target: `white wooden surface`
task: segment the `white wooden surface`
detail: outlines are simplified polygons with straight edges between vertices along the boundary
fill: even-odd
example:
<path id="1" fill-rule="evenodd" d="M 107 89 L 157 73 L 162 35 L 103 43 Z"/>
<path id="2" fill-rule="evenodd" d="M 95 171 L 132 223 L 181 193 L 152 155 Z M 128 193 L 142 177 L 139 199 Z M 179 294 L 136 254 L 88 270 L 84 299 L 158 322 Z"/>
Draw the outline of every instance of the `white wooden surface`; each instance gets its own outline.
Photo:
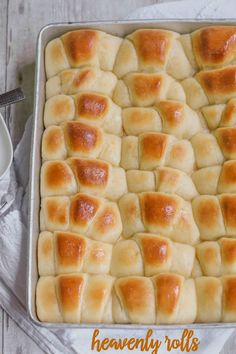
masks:
<path id="1" fill-rule="evenodd" d="M 17 119 L 17 124 L 14 144 L 16 144 L 24 127 L 25 120 L 32 111 L 33 102 L 32 97 L 33 93 L 34 75 L 35 48 L 37 33 L 44 24 L 55 22 L 89 20 L 114 19 L 122 18 L 136 8 L 169 0 L 24 0 L 0 0 L 0 93 L 14 88 L 21 84 L 25 92 L 27 100 L 2 112 L 5 116 L 7 121 L 13 119 Z M 36 345 L 14 322 L 0 307 L 0 354 L 41 354 L 43 353 Z M 236 354 L 236 336 L 234 335 L 229 339 L 221 353 L 222 354 Z"/>

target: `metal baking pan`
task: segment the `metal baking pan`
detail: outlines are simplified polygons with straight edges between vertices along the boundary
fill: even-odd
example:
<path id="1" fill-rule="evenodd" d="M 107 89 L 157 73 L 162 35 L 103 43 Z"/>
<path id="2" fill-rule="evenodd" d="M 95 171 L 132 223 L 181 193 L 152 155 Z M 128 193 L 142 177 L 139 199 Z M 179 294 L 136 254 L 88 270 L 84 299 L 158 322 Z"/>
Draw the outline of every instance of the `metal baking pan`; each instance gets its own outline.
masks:
<path id="1" fill-rule="evenodd" d="M 37 325 L 52 328 L 115 328 L 120 329 L 125 328 L 134 330 L 152 328 L 155 330 L 160 329 L 185 329 L 186 325 L 151 325 L 117 324 L 106 324 L 102 323 L 98 324 L 74 324 L 62 323 L 56 324 L 40 322 L 37 317 L 35 302 L 35 291 L 38 278 L 37 263 L 37 242 L 39 231 L 39 219 L 40 203 L 39 182 L 41 162 L 41 139 L 44 128 L 43 123 L 43 113 L 45 101 L 45 81 L 46 83 L 44 56 L 44 48 L 49 41 L 61 35 L 65 32 L 81 28 L 92 28 L 107 32 L 122 37 L 139 28 L 158 28 L 170 30 L 182 33 L 189 33 L 201 27 L 220 24 L 236 25 L 236 21 L 216 20 L 201 20 L 169 19 L 167 20 L 148 20 L 142 21 L 138 20 L 124 21 L 112 21 L 67 23 L 49 24 L 42 28 L 39 34 L 37 43 L 36 66 L 34 101 L 33 128 L 30 165 L 30 188 L 29 211 L 28 270 L 28 280 L 27 303 L 29 318 Z M 188 328 L 193 328 L 227 327 L 229 328 L 236 327 L 236 323 L 213 323 L 207 324 L 195 323 L 187 325 Z"/>

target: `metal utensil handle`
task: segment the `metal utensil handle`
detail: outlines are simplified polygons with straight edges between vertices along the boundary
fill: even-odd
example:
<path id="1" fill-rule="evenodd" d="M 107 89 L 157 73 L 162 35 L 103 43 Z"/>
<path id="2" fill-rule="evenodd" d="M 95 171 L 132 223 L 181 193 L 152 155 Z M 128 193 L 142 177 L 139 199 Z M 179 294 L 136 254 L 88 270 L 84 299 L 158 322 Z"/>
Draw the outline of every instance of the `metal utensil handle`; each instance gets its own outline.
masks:
<path id="1" fill-rule="evenodd" d="M 13 90 L 12 90 L 0 95 L 0 107 L 6 106 L 20 101 L 24 99 L 25 97 L 23 92 L 21 88 L 17 88 Z"/>

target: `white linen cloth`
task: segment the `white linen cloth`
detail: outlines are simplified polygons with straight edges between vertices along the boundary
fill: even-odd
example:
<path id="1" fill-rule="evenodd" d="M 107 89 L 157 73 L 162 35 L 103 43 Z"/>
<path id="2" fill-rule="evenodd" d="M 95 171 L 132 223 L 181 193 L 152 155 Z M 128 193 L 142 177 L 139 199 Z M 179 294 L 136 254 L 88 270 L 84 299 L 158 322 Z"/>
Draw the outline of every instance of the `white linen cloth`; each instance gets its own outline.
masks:
<path id="1" fill-rule="evenodd" d="M 38 327 L 31 323 L 27 316 L 26 309 L 26 275 L 27 253 L 27 225 L 28 187 L 29 149 L 32 127 L 32 118 L 28 119 L 24 134 L 14 153 L 14 162 L 10 171 L 0 183 L 0 203 L 7 198 L 10 202 L 7 209 L 0 217 L 0 304 L 11 317 L 38 345 L 44 352 L 52 354 L 69 354 L 73 353 L 85 354 L 92 353 L 90 346 L 93 330 L 83 329 L 64 330 L 60 329 L 49 330 L 42 327 Z M 137 19 L 192 18 L 208 19 L 213 18 L 235 18 L 236 4 L 235 0 L 213 0 L 209 1 L 201 0 L 188 0 L 154 5 L 136 10 L 128 17 Z M 198 353 L 219 353 L 227 339 L 233 333 L 234 329 L 215 329 L 213 330 L 195 330 L 195 334 L 201 341 Z M 125 330 L 114 330 L 102 329 L 100 333 L 99 339 L 133 337 L 137 338 L 145 336 L 146 331 L 140 330 L 131 331 Z M 182 331 L 155 331 L 152 338 L 158 339 L 163 341 L 166 334 L 173 339 L 181 336 Z M 166 353 L 164 344 L 157 353 Z M 110 348 L 109 353 L 118 353 Z M 178 350 L 173 350 L 173 353 L 182 353 Z M 128 353 L 127 349 L 122 353 Z"/>

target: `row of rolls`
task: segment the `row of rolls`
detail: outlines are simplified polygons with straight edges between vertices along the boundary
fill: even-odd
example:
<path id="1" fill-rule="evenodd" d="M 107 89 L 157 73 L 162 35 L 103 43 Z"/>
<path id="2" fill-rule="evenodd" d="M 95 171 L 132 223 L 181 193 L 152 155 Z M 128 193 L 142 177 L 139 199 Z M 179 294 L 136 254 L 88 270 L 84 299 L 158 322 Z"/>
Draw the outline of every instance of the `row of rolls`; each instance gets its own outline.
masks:
<path id="1" fill-rule="evenodd" d="M 44 322 L 89 323 L 115 323 L 124 324 L 128 323 L 149 325 L 154 324 L 179 324 L 219 322 L 236 322 L 236 317 L 236 277 L 227 275 L 221 278 L 211 277 L 201 277 L 193 279 L 186 279 L 182 276 L 176 274 L 164 273 L 149 277 L 136 276 L 124 277 L 116 279 L 109 275 L 90 275 L 85 273 L 61 274 L 55 277 L 51 276 L 40 277 L 37 286 L 37 311 L 39 319 Z"/>
<path id="2" fill-rule="evenodd" d="M 181 178 L 177 171 L 177 181 L 163 181 L 158 185 L 159 191 L 151 191 L 136 193 L 127 193 L 125 172 L 118 168 L 110 170 L 104 162 L 78 159 L 73 159 L 69 161 L 73 168 L 65 162 L 51 162 L 42 166 L 41 181 L 42 198 L 41 207 L 41 226 L 47 231 L 72 229 L 80 232 L 80 226 L 81 212 L 84 219 L 95 220 L 99 221 L 100 209 L 96 206 L 101 203 L 106 203 L 107 207 L 100 219 L 100 225 L 108 231 L 102 234 L 110 242 L 115 242 L 121 233 L 127 238 L 138 232 L 148 232 L 159 233 L 176 241 L 191 244 L 195 244 L 202 240 L 215 240 L 222 236 L 233 237 L 236 231 L 235 215 L 236 193 L 224 193 L 217 195 L 198 195 L 190 201 L 178 196 L 187 193 L 193 186 L 188 179 Z M 173 177 L 172 171 L 160 170 L 158 176 L 165 174 L 166 178 Z M 117 231 L 110 237 L 111 230 Z M 168 188 L 169 184 L 172 189 L 172 194 Z M 76 177 L 71 170 L 75 171 Z"/>
<path id="3" fill-rule="evenodd" d="M 44 231 L 40 233 L 38 241 L 38 268 L 40 276 L 53 276 L 66 273 L 77 273 L 82 272 L 92 274 L 109 274 L 115 277 L 134 276 L 153 276 L 160 273 L 167 272 L 179 274 L 187 278 L 194 278 L 202 276 L 212 276 L 216 277 L 228 275 L 236 275 L 236 240 L 229 238 L 222 238 L 217 241 L 205 241 L 193 246 L 173 241 L 159 234 L 145 233 L 138 233 L 129 239 L 120 238 L 114 245 L 97 239 L 92 239 L 81 234 L 68 231 L 56 231 L 54 232 Z"/>
<path id="4" fill-rule="evenodd" d="M 69 96 L 56 96 L 52 103 L 48 101 L 45 107 L 45 121 L 50 121 L 46 127 L 42 139 L 42 154 L 43 160 L 63 160 L 69 157 L 96 158 L 104 160 L 115 166 L 120 166 L 127 170 L 134 169 L 151 170 L 162 165 L 179 169 L 191 175 L 195 170 L 216 165 L 220 165 L 226 161 L 236 159 L 236 150 L 234 142 L 236 138 L 235 118 L 236 106 L 236 100 L 231 100 L 221 114 L 224 123 L 218 125 L 215 130 L 210 130 L 203 122 L 203 118 L 184 104 L 176 101 L 160 101 L 158 105 L 160 114 L 153 108 L 144 108 L 132 107 L 119 112 L 115 109 L 101 115 L 96 111 L 99 94 L 92 94 L 88 92 L 84 92 L 77 97 L 85 108 L 81 108 L 82 114 L 73 112 L 71 116 L 65 108 L 68 100 L 74 100 Z M 213 117 L 219 121 L 218 117 L 215 113 L 207 110 L 213 122 Z M 230 112 L 225 120 L 227 109 L 230 106 Z"/>
<path id="5" fill-rule="evenodd" d="M 45 61 L 46 73 L 48 80 L 46 89 L 48 98 L 58 93 L 73 94 L 79 90 L 87 90 L 100 91 L 114 97 L 115 102 L 123 107 L 132 105 L 139 106 L 150 106 L 158 99 L 174 99 L 182 101 L 186 100 L 191 107 L 195 109 L 207 104 L 224 103 L 235 95 L 236 86 L 235 75 L 235 54 L 234 50 L 236 26 L 212 26 L 200 29 L 190 34 L 180 35 L 176 32 L 153 28 L 136 30 L 124 39 L 99 31 L 91 29 L 85 29 L 69 32 L 51 41 L 47 46 L 45 52 Z M 181 86 L 177 80 L 183 80 Z"/>

